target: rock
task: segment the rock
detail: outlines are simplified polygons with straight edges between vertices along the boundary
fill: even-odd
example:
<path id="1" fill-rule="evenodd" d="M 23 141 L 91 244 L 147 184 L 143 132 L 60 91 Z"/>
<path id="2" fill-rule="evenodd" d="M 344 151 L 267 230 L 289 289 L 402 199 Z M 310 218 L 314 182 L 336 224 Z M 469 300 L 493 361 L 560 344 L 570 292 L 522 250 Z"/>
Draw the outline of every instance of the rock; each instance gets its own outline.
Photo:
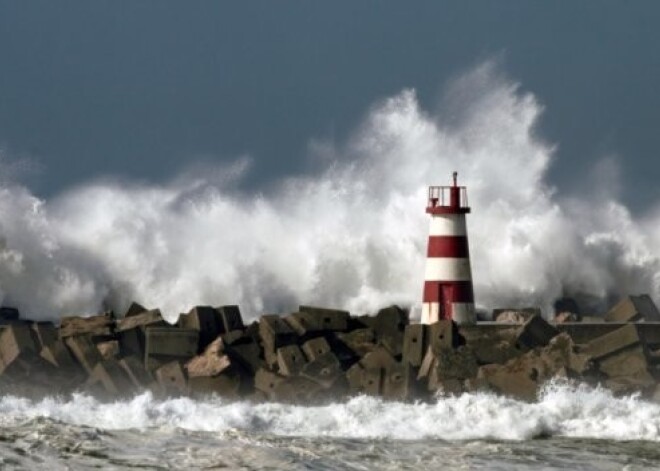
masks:
<path id="1" fill-rule="evenodd" d="M 122 332 L 137 328 L 143 328 L 149 326 L 166 326 L 168 325 L 163 318 L 159 309 L 152 310 L 146 310 L 118 320 L 116 324 L 115 332 Z"/>
<path id="2" fill-rule="evenodd" d="M 166 363 L 172 362 L 173 360 L 184 361 L 193 357 L 197 354 L 199 333 L 196 329 L 189 329 L 170 327 L 147 327 L 145 331 L 145 346 L 144 359 L 146 369 L 151 371 Z"/>
<path id="3" fill-rule="evenodd" d="M 617 304 L 606 314 L 604 318 L 606 322 L 628 322 L 649 321 L 660 322 L 660 313 L 651 298 L 647 295 L 641 295 L 639 296 L 628 296 L 623 299 Z"/>
<path id="4" fill-rule="evenodd" d="M 113 333 L 113 329 L 115 321 L 114 316 L 112 312 L 107 312 L 101 315 L 86 317 L 75 316 L 63 317 L 61 321 L 59 333 L 60 338 L 65 339 L 68 337 L 75 336 L 87 335 L 95 337 L 111 336 Z"/>
<path id="5" fill-rule="evenodd" d="M 302 349 L 308 361 L 312 361 L 320 356 L 325 354 L 331 351 L 330 346 L 327 341 L 324 337 L 317 337 L 307 341 L 302 345 Z"/>
<path id="6" fill-rule="evenodd" d="M 277 348 L 277 362 L 280 374 L 287 376 L 292 376 L 297 375 L 306 362 L 305 357 L 300 349 L 296 344 Z"/>

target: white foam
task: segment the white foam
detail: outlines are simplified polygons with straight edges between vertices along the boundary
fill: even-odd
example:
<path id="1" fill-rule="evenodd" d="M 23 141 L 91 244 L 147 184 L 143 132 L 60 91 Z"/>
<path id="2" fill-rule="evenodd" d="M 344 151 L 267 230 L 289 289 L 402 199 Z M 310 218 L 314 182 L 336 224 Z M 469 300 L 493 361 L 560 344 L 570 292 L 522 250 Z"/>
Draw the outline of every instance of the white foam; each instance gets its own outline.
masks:
<path id="1" fill-rule="evenodd" d="M 109 306 L 123 312 L 132 298 L 150 307 L 161 307 L 169 320 L 196 304 L 239 303 L 248 319 L 266 312 L 292 310 L 299 302 L 344 307 L 360 314 L 388 303 L 421 304 L 428 218 L 424 211 L 427 185 L 449 183 L 452 170 L 458 170 L 460 183 L 468 186 L 472 213 L 468 218 L 476 303 L 484 308 L 518 303 L 548 306 L 560 295 L 579 293 L 597 297 L 628 292 L 647 292 L 660 299 L 660 213 L 636 219 L 605 189 L 594 201 L 559 199 L 545 179 L 554 149 L 535 134 L 542 107 L 537 100 L 487 62 L 448 85 L 443 106 L 434 115 L 423 110 L 411 89 L 378 103 L 346 143 L 317 142 L 310 146 L 310 156 L 328 164 L 316 175 L 286 179 L 259 194 L 244 194 L 234 191 L 247 165 L 241 158 L 234 167 L 200 173 L 187 173 L 164 185 L 94 181 L 46 201 L 37 198 L 26 188 L 5 183 L 0 185 L 0 302 L 18 307 L 30 317 L 44 319 L 66 314 L 93 314 Z"/>
<path id="2" fill-rule="evenodd" d="M 474 440 L 483 439 L 523 440 L 541 436 L 563 436 L 620 440 L 643 440 L 660 441 L 660 405 L 644 401 L 636 396 L 617 398 L 604 389 L 556 383 L 549 385 L 538 402 L 528 403 L 485 393 L 440 398 L 433 404 L 409 404 L 388 402 L 365 396 L 352 399 L 346 403 L 315 407 L 292 406 L 272 403 L 255 405 L 247 402 L 230 403 L 217 398 L 201 401 L 185 398 L 155 401 L 148 392 L 130 400 L 103 404 L 90 397 L 80 395 L 69 401 L 50 398 L 35 402 L 13 397 L 3 397 L 0 401 L 0 426 L 13 426 L 38 418 L 47 418 L 65 423 L 112 430 L 158 428 L 227 433 L 236 431 L 283 436 L 360 438 Z"/>

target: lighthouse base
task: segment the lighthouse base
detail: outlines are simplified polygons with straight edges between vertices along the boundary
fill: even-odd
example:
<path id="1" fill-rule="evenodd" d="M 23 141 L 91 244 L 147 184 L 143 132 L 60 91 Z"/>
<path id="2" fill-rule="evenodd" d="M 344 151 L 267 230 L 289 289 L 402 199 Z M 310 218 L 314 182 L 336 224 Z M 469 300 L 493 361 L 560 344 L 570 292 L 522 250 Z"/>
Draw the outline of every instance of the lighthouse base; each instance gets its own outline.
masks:
<path id="1" fill-rule="evenodd" d="M 474 303 L 451 303 L 450 308 L 451 312 L 445 312 L 441 313 L 440 303 L 424 303 L 422 307 L 421 324 L 431 324 L 443 319 L 451 319 L 459 325 L 471 325 L 476 324 L 476 313 Z"/>

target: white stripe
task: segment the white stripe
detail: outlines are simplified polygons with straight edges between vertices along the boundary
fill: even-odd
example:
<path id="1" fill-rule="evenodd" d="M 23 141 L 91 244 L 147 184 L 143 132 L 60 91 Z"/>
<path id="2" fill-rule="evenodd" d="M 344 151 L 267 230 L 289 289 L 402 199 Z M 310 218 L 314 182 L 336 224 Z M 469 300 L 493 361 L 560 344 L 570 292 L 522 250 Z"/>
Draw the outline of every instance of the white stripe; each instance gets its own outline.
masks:
<path id="1" fill-rule="evenodd" d="M 458 325 L 471 325 L 476 323 L 476 311 L 473 303 L 452 303 L 452 318 Z M 422 307 L 421 324 L 431 324 L 437 322 L 439 319 L 440 306 L 436 301 L 432 303 L 424 303 Z"/>
<path id="2" fill-rule="evenodd" d="M 427 258 L 425 274 L 425 281 L 468 281 L 472 279 L 471 275 L 471 271 L 469 258 L 456 258 L 439 257 L 435 258 Z"/>
<path id="3" fill-rule="evenodd" d="M 429 235 L 434 236 L 467 236 L 465 216 L 464 214 L 444 214 L 442 215 L 432 215 L 430 225 Z"/>

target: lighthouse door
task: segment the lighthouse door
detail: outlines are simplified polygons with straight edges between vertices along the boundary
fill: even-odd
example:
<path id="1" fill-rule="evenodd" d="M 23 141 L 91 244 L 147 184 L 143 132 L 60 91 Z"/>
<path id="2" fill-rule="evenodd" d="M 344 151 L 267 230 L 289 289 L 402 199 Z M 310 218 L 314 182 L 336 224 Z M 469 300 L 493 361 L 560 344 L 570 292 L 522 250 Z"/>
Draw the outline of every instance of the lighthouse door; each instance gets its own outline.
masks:
<path id="1" fill-rule="evenodd" d="M 446 284 L 441 284 L 439 287 L 440 291 L 439 314 L 439 319 L 452 319 L 452 302 L 454 298 L 453 293 L 453 286 Z"/>

